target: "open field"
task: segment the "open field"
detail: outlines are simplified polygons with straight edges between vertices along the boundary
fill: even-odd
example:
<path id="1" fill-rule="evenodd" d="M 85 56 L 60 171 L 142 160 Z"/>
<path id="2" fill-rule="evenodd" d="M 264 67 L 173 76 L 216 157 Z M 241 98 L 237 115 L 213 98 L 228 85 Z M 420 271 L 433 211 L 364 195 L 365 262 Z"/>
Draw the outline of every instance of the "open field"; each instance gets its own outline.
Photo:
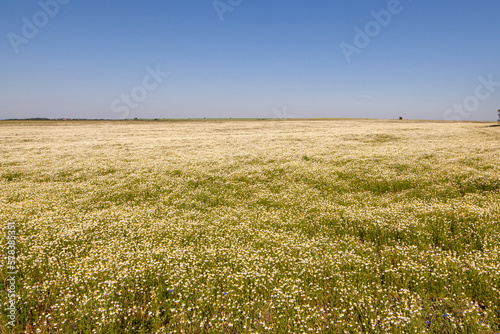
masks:
<path id="1" fill-rule="evenodd" d="M 0 220 L 3 232 L 1 281 L 6 285 L 1 292 L 0 332 L 9 333 L 373 333 L 500 333 L 500 128 L 488 123 L 346 120 L 232 121 L 162 122 L 0 122 Z M 7 325 L 7 222 L 15 222 L 17 261 L 15 327 Z"/>

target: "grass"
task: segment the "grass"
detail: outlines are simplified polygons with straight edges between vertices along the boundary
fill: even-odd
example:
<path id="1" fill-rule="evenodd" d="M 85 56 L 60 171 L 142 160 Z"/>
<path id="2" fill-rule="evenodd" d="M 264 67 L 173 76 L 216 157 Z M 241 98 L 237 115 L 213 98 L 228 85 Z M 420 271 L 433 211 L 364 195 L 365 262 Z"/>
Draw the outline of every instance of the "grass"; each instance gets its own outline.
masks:
<path id="1" fill-rule="evenodd" d="M 44 122 L 0 122 L 0 138 L 8 138 L 8 145 L 0 146 L 0 218 L 5 239 L 8 222 L 16 222 L 17 277 L 16 326 L 7 325 L 7 266 L 2 267 L 0 331 L 7 333 L 399 333 L 498 333 L 500 329 L 500 153 L 498 129 L 483 123 L 347 120 L 196 121 Z M 3 241 L 1 255 L 6 264 L 7 247 Z"/>

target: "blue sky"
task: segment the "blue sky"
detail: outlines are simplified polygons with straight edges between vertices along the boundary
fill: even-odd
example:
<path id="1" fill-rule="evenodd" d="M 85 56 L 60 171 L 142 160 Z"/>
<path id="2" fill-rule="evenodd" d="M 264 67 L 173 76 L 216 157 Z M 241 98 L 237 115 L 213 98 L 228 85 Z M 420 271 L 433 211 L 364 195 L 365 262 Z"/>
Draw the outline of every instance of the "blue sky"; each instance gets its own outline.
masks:
<path id="1" fill-rule="evenodd" d="M 378 0 L 374 1 L 332 0 L 266 0 L 206 0 L 94 1 L 68 0 L 14 1 L 0 0 L 0 74 L 0 119 L 34 117 L 100 118 L 299 117 L 346 117 L 478 120 L 496 121 L 496 110 L 500 108 L 500 2 L 496 0 Z"/>

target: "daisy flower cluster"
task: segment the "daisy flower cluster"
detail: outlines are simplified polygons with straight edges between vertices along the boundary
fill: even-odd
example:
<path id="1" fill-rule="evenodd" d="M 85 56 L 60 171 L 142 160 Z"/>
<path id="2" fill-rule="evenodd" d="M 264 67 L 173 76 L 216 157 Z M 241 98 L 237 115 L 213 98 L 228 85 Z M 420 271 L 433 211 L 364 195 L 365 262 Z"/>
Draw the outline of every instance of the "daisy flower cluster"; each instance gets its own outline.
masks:
<path id="1" fill-rule="evenodd" d="M 500 131 L 482 123 L 352 120 L 281 120 L 235 121 L 0 122 L 0 220 L 2 228 L 1 258 L 6 263 L 7 222 L 15 222 L 18 272 L 16 303 L 18 312 L 15 327 L 7 326 L 7 289 L 1 289 L 0 331 L 16 333 L 498 333 L 500 327 Z M 5 283 L 5 264 L 0 275 Z"/>

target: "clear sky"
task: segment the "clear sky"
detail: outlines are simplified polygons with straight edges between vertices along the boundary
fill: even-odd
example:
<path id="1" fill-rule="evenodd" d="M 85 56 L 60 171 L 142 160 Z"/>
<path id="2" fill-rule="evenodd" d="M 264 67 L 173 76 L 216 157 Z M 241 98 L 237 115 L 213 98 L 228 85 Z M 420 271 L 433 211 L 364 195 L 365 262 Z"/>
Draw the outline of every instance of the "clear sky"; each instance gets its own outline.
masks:
<path id="1" fill-rule="evenodd" d="M 478 120 L 496 121 L 496 112 L 500 107 L 500 1 L 496 0 L 219 0 L 125 0 L 115 1 L 75 0 L 0 0 L 0 119 L 36 117 L 96 118 L 303 117 L 349 117 Z"/>

